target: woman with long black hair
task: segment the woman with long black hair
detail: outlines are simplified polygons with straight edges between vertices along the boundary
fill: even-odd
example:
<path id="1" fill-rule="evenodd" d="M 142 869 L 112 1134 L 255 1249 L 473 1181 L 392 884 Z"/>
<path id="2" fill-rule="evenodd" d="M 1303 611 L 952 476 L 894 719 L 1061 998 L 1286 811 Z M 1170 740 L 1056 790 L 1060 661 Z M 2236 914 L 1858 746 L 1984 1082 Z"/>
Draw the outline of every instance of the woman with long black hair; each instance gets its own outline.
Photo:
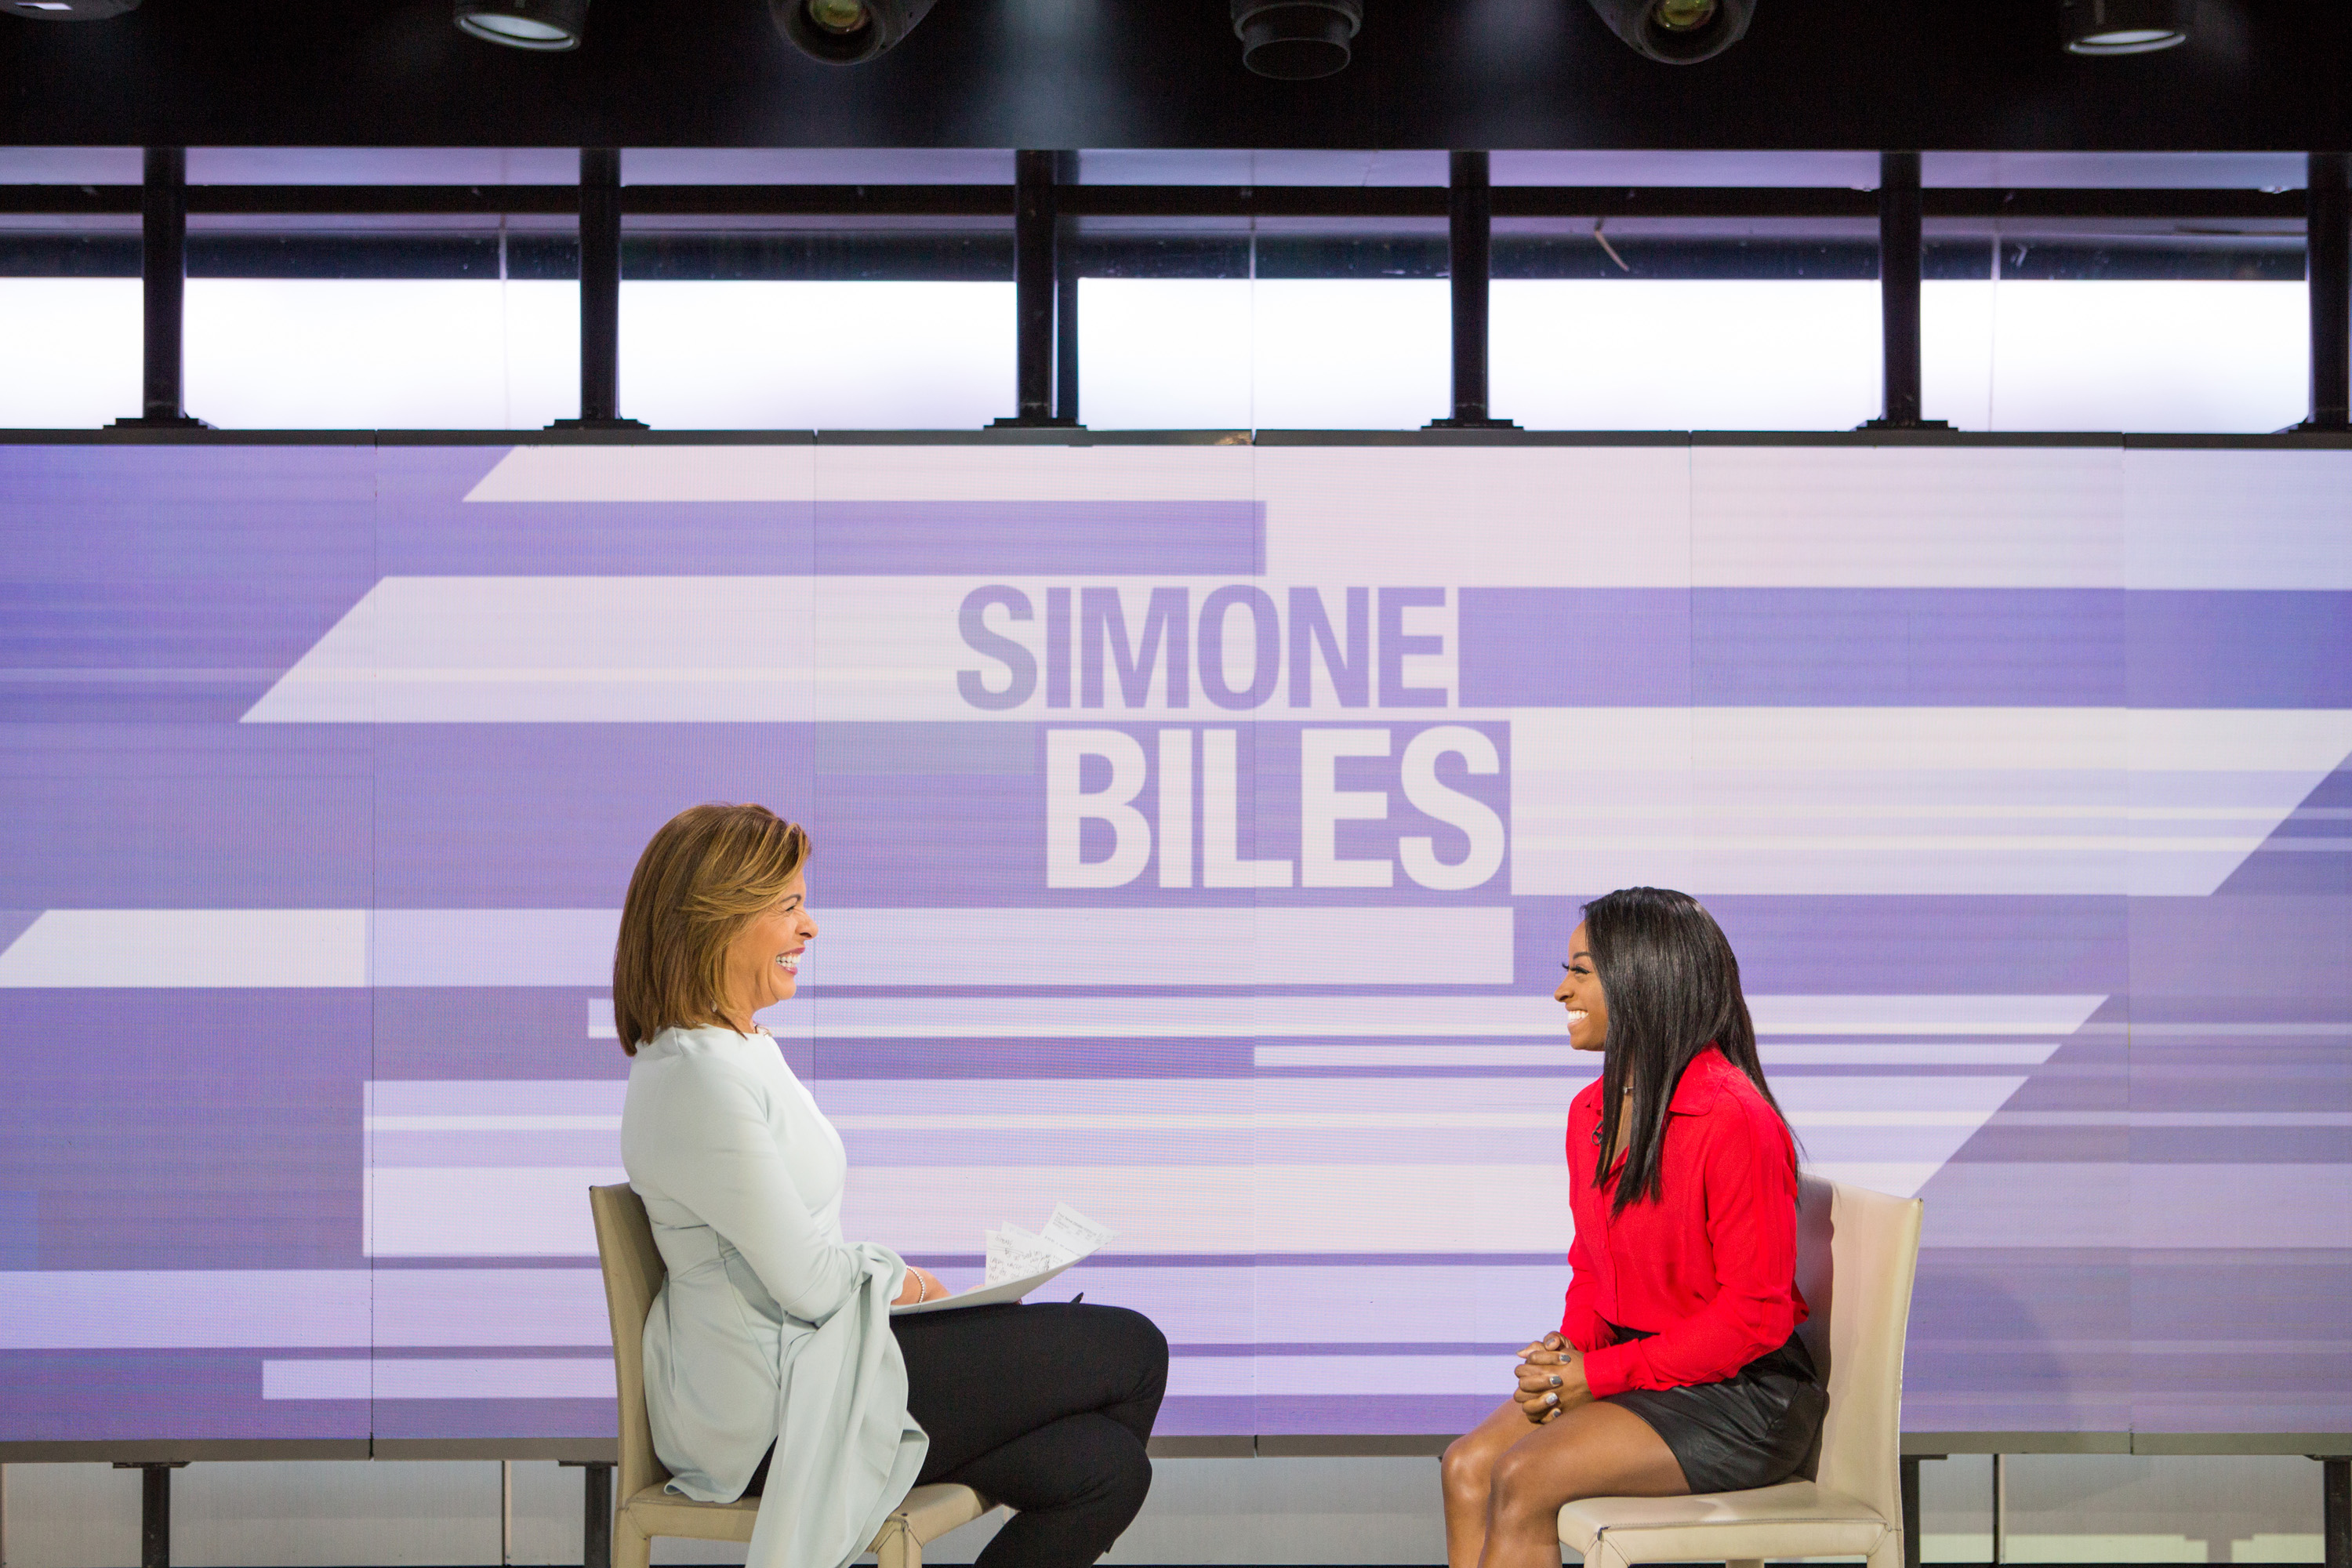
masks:
<path id="1" fill-rule="evenodd" d="M 1681 892 L 1633 887 L 1586 904 L 1555 997 L 1565 1006 L 1571 1047 L 1604 1054 L 1602 1076 L 1573 1099 L 1566 1134 L 1575 1232 L 1561 1327 L 1522 1350 L 1517 1394 L 1444 1453 L 1443 1475 L 1450 1568 L 1557 1568 L 1559 1508 L 1583 1497 L 1730 1491 L 1775 1484 L 1801 1469 L 1814 1451 L 1827 1396 L 1796 1331 L 1807 1310 L 1794 1283 L 1797 1181 L 1796 1147 L 1764 1078 L 1733 952 L 1714 919 Z"/>

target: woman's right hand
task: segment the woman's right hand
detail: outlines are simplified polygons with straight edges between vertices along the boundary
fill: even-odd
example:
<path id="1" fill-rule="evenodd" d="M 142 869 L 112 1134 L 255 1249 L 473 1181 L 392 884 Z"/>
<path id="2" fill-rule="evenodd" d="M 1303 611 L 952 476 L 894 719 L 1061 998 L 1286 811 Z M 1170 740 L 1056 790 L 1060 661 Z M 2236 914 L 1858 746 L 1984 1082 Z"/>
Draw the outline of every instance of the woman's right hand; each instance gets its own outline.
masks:
<path id="1" fill-rule="evenodd" d="M 901 1289 L 892 1302 L 894 1306 L 910 1305 L 921 1300 L 937 1300 L 950 1293 L 935 1274 L 918 1266 L 908 1264 Z"/>
<path id="2" fill-rule="evenodd" d="M 1572 1404 L 1584 1402 L 1591 1397 L 1581 1378 L 1580 1354 L 1556 1331 L 1521 1349 L 1518 1384 L 1514 1395 L 1522 1412 L 1532 1424 L 1543 1425 L 1555 1417 Z"/>

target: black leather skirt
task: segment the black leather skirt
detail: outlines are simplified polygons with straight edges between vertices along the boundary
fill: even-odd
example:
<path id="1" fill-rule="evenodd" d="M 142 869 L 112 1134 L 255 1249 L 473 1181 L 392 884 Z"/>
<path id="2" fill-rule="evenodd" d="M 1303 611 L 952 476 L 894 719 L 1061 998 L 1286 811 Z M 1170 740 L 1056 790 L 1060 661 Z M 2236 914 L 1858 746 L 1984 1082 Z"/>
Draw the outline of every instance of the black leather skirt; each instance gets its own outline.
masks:
<path id="1" fill-rule="evenodd" d="M 1602 1401 L 1630 1410 L 1655 1430 L 1675 1456 L 1693 1493 L 1747 1490 L 1812 1473 L 1828 1397 L 1802 1342 L 1793 1335 L 1784 1345 L 1749 1363 L 1726 1380 L 1663 1390 L 1631 1390 Z M 1650 1337 L 1645 1331 L 1614 1328 L 1618 1342 Z"/>

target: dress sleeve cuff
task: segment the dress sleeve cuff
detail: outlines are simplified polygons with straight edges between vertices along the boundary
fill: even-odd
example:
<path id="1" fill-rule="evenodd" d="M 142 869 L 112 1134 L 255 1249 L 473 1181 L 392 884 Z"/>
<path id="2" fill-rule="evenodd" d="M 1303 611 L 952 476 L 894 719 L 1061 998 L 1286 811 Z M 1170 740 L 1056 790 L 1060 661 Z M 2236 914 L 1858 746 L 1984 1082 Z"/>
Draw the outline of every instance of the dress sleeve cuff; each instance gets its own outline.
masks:
<path id="1" fill-rule="evenodd" d="M 1583 1356 L 1583 1368 L 1589 1389 L 1595 1398 L 1603 1398 L 1624 1392 L 1633 1386 L 1633 1345 L 1619 1344 L 1591 1352 Z"/>

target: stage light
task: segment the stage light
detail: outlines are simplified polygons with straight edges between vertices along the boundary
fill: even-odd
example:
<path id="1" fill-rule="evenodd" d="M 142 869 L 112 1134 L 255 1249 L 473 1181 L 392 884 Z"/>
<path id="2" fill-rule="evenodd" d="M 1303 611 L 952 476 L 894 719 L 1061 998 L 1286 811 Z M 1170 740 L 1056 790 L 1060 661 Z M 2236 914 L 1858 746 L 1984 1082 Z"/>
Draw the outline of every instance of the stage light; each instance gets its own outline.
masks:
<path id="1" fill-rule="evenodd" d="M 2140 54 L 2168 48 L 2187 41 L 2192 28 L 2197 0 L 2061 0 L 2067 51 L 2088 56 Z"/>
<path id="2" fill-rule="evenodd" d="M 772 17 L 782 35 L 803 53 L 826 63 L 849 65 L 867 61 L 896 47 L 924 18 L 934 0 L 769 0 Z"/>
<path id="3" fill-rule="evenodd" d="M 1331 76 L 1347 67 L 1351 57 L 1351 44 L 1362 23 L 1361 0 L 1232 0 L 1233 27 L 1243 44 L 1244 66 L 1255 74 L 1277 79 L 1304 80 Z"/>
<path id="4" fill-rule="evenodd" d="M 474 37 L 513 47 L 545 52 L 571 50 L 580 46 L 586 29 L 588 0 L 455 0 L 455 23 L 462 30 Z"/>
<path id="5" fill-rule="evenodd" d="M 136 9 L 141 0 L 0 0 L 0 8 L 12 15 L 33 20 L 63 21 L 82 21 L 108 19 Z"/>
<path id="6" fill-rule="evenodd" d="M 1755 0 L 1591 0 L 1595 12 L 1619 38 L 1645 57 L 1667 64 L 1689 64 L 1710 58 L 1739 40 L 1748 28 L 1755 8 Z"/>

